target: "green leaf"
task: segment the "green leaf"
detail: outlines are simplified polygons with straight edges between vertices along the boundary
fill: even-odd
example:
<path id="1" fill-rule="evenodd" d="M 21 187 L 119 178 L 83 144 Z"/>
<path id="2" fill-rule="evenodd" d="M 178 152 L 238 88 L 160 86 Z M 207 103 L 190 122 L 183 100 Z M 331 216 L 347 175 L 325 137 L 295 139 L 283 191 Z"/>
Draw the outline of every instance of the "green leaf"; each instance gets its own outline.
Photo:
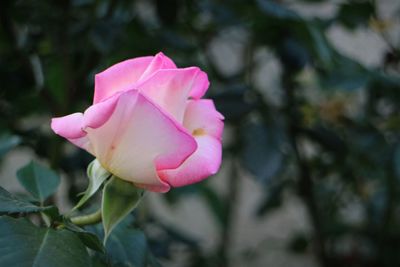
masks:
<path id="1" fill-rule="evenodd" d="M 102 213 L 104 232 L 104 242 L 105 244 L 109 235 L 116 225 L 122 220 L 135 208 L 142 197 L 144 190 L 137 188 L 131 183 L 123 180 L 114 176 L 105 184 L 103 191 L 102 206 Z"/>
<path id="2" fill-rule="evenodd" d="M 49 208 L 42 212 L 53 222 L 54 221 L 61 221 L 63 220 L 63 216 L 60 213 L 58 207 L 54 206 L 50 206 Z"/>
<path id="3" fill-rule="evenodd" d="M 282 5 L 270 0 L 258 0 L 256 1 L 261 11 L 265 14 L 269 16 L 281 19 L 291 19 L 295 20 L 300 19 L 296 12 L 292 11 L 292 10 L 287 8 L 283 5 Z"/>
<path id="4" fill-rule="evenodd" d="M 134 266 L 139 267 L 149 266 L 158 267 L 160 266 L 155 258 L 152 254 L 148 245 L 147 239 L 142 231 L 133 227 L 134 218 L 130 213 L 117 225 L 108 238 L 106 246 L 106 256 L 98 254 L 97 257 L 100 263 L 107 262 L 113 266 L 128 267 Z M 99 225 L 92 225 L 87 228 L 98 236 L 102 236 L 103 232 Z"/>
<path id="5" fill-rule="evenodd" d="M 332 47 L 325 34 L 323 27 L 315 21 L 310 21 L 305 24 L 306 30 L 306 34 L 304 38 L 308 41 L 308 45 L 313 55 L 322 66 L 331 67 L 332 59 L 335 55 L 334 54 L 334 50 Z"/>
<path id="6" fill-rule="evenodd" d="M 255 109 L 258 104 L 253 101 L 246 101 L 246 96 L 249 91 L 249 88 L 243 85 L 239 84 L 233 84 L 228 86 L 217 94 L 213 95 L 212 97 L 218 110 L 224 115 L 226 120 L 231 121 L 237 121 L 241 119 Z"/>
<path id="7" fill-rule="evenodd" d="M 353 29 L 359 26 L 368 26 L 369 20 L 370 22 L 371 17 L 375 16 L 375 9 L 374 5 L 372 1 L 353 1 L 353 2 L 341 4 L 337 17 L 337 18 L 343 25 L 351 29 Z"/>
<path id="8" fill-rule="evenodd" d="M 83 196 L 78 203 L 72 210 L 75 210 L 79 208 L 86 203 L 87 200 L 96 193 L 105 180 L 111 175 L 108 171 L 101 167 L 100 162 L 96 159 L 90 163 L 87 169 L 87 173 L 89 180 L 89 184 Z"/>
<path id="9" fill-rule="evenodd" d="M 110 267 L 110 264 L 109 264 L 104 260 L 98 257 L 98 255 L 92 255 L 91 260 L 92 261 L 91 264 L 92 267 Z"/>
<path id="10" fill-rule="evenodd" d="M 336 53 L 334 63 L 331 70 L 327 72 L 321 72 L 319 76 L 320 82 L 322 88 L 332 89 L 351 90 L 359 89 L 364 87 L 370 82 L 371 78 L 371 73 L 360 64 L 357 62 L 345 56 Z"/>
<path id="11" fill-rule="evenodd" d="M 77 234 L 77 235 L 82 242 L 89 248 L 102 253 L 105 253 L 105 249 L 102 243 L 98 237 L 98 236 L 79 227 L 69 222 L 64 222 L 65 228 Z"/>
<path id="12" fill-rule="evenodd" d="M 148 255 L 147 262 L 148 260 L 148 265 L 152 267 L 162 267 L 161 263 L 160 263 L 152 253 L 149 253 Z"/>
<path id="13" fill-rule="evenodd" d="M 21 142 L 21 140 L 18 136 L 14 135 L 10 135 L 10 134 L 5 133 L 0 135 L 0 158 L 2 157 L 9 151 L 16 146 Z"/>
<path id="14" fill-rule="evenodd" d="M 395 176 L 399 181 L 400 179 L 400 144 L 397 144 L 394 150 L 393 159 L 393 171 Z"/>
<path id="15" fill-rule="evenodd" d="M 0 218 L 0 256 L 0 266 L 37 267 L 85 267 L 90 266 L 90 259 L 86 248 L 75 234 L 66 230 L 56 230 L 49 228 L 38 228 L 26 219 L 16 219 L 4 216 Z"/>
<path id="16" fill-rule="evenodd" d="M 13 195 L 4 189 L 5 188 L 0 187 L 0 213 L 23 213 L 40 212 L 48 209 L 51 207 L 40 207 L 33 204 L 24 200 L 22 200 Z"/>
<path id="17" fill-rule="evenodd" d="M 29 192 L 37 199 L 42 202 L 43 202 L 51 195 L 55 192 L 60 182 L 60 178 L 56 173 L 49 169 L 32 161 L 22 168 L 17 171 L 17 176 L 19 181 L 24 188 Z"/>
<path id="18" fill-rule="evenodd" d="M 274 176 L 275 178 L 283 168 L 283 164 L 285 161 L 285 156 L 281 149 L 285 141 L 285 136 L 283 130 L 277 125 L 273 124 L 269 125 L 258 123 L 249 123 L 245 125 L 243 153 L 241 159 L 245 168 L 251 172 L 257 179 L 259 181 L 264 184 L 268 184 Z"/>
<path id="19" fill-rule="evenodd" d="M 147 241 L 145 236 L 143 232 L 139 230 L 131 228 L 127 228 L 123 229 L 119 229 L 114 232 L 110 236 L 106 247 L 107 251 L 111 258 L 112 262 L 122 266 L 126 266 L 145 267 L 146 265 L 148 250 Z"/>

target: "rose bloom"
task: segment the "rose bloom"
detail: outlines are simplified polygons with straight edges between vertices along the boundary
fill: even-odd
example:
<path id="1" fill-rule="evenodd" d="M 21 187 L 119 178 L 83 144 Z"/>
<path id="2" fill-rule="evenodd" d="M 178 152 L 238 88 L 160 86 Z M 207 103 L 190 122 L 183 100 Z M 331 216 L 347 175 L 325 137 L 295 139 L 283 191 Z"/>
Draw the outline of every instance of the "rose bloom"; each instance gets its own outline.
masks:
<path id="1" fill-rule="evenodd" d="M 51 126 L 54 132 L 95 156 L 102 166 L 112 174 L 139 187 L 158 192 L 167 192 L 171 186 L 176 187 L 198 182 L 217 172 L 221 163 L 221 140 L 223 129 L 223 116 L 216 110 L 212 100 L 202 99 L 209 86 L 207 75 L 197 67 L 177 68 L 173 61 L 160 52 L 155 56 L 141 57 L 130 59 L 114 65 L 95 76 L 95 90 L 93 104 L 83 113 L 76 113 L 66 116 L 52 119 Z"/>

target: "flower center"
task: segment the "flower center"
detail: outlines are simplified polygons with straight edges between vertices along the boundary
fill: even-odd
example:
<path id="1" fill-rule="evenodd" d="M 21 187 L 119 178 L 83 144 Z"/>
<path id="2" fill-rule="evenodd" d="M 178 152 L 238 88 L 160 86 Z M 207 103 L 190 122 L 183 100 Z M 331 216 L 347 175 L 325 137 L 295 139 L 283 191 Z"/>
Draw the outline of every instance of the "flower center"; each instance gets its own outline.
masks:
<path id="1" fill-rule="evenodd" d="M 198 129 L 193 130 L 192 135 L 195 136 L 201 136 L 206 135 L 206 131 L 205 130 L 201 128 L 196 128 Z"/>

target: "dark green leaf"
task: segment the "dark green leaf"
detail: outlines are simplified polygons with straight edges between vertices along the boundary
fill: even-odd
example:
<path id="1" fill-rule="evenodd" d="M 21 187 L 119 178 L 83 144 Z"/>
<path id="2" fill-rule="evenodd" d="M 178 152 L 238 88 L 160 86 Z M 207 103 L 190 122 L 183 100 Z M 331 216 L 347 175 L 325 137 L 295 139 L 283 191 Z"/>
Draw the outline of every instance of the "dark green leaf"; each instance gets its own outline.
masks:
<path id="1" fill-rule="evenodd" d="M 49 207 L 40 207 L 33 204 L 24 200 L 22 200 L 13 195 L 4 189 L 5 188 L 0 187 L 0 213 L 23 213 L 40 212 L 49 209 Z"/>
<path id="2" fill-rule="evenodd" d="M 245 97 L 246 92 L 248 91 L 248 87 L 241 85 L 234 84 L 229 86 L 223 91 L 213 96 L 212 97 L 218 110 L 224 115 L 226 120 L 231 121 L 242 119 L 246 115 L 255 109 L 256 105 L 253 101 L 249 101 Z"/>
<path id="3" fill-rule="evenodd" d="M 160 263 L 152 253 L 149 253 L 147 260 L 148 261 L 148 265 L 151 267 L 162 267 L 161 263 Z"/>
<path id="4" fill-rule="evenodd" d="M 322 71 L 320 74 L 320 79 L 321 87 L 325 89 L 332 89 L 353 90 L 362 88 L 366 86 L 370 80 L 371 76 L 369 72 L 360 64 L 351 59 L 336 53 L 334 63 L 331 69 L 327 71 Z"/>
<path id="5" fill-rule="evenodd" d="M 307 22 L 305 25 L 307 32 L 306 37 L 305 35 L 306 40 L 305 40 L 310 48 L 312 53 L 317 60 L 317 63 L 321 64 L 325 67 L 330 67 L 332 63 L 332 59 L 334 56 L 334 50 L 328 40 L 323 30 L 322 26 L 314 21 L 310 22 Z"/>
<path id="6" fill-rule="evenodd" d="M 148 263 L 151 266 L 158 267 L 161 265 L 156 265 L 157 261 L 150 252 L 147 240 L 143 232 L 137 229 L 133 228 L 134 217 L 130 214 L 121 221 L 109 235 L 106 246 L 106 258 L 99 254 L 101 261 L 107 261 L 114 266 L 129 267 L 133 266 L 138 267 L 147 266 Z M 100 225 L 88 227 L 90 231 L 101 237 L 103 233 Z"/>
<path id="7" fill-rule="evenodd" d="M 284 139 L 284 134 L 278 126 L 270 125 L 272 126 L 267 128 L 264 124 L 249 123 L 244 126 L 244 148 L 242 154 L 242 160 L 245 166 L 250 172 L 254 174 L 259 181 L 265 184 L 269 182 L 271 178 L 278 174 L 278 173 L 282 168 L 284 161 L 284 155 L 281 149 Z"/>
<path id="8" fill-rule="evenodd" d="M 115 226 L 120 222 L 137 206 L 143 195 L 143 190 L 136 187 L 131 183 L 118 178 L 114 176 L 105 184 L 103 191 L 102 206 L 102 220 L 105 234 L 104 239 L 104 243 L 105 243 L 109 235 Z"/>
<path id="9" fill-rule="evenodd" d="M 300 18 L 295 12 L 289 9 L 284 6 L 279 4 L 274 1 L 270 0 L 257 0 L 257 3 L 260 8 L 262 12 L 270 16 L 282 19 L 296 19 Z"/>
<path id="10" fill-rule="evenodd" d="M 37 199 L 43 202 L 51 195 L 55 192 L 60 182 L 60 178 L 56 173 L 49 169 L 32 161 L 22 168 L 18 170 L 17 175 L 19 182 L 23 185 L 25 189 L 29 192 Z"/>
<path id="11" fill-rule="evenodd" d="M 146 238 L 142 231 L 131 228 L 121 228 L 119 231 L 117 230 L 112 234 L 110 236 L 106 246 L 107 251 L 111 258 L 112 262 L 120 264 L 124 266 L 146 267 L 147 256 L 148 250 Z"/>
<path id="12" fill-rule="evenodd" d="M 398 144 L 395 149 L 394 151 L 393 160 L 393 171 L 397 179 L 400 181 L 400 144 Z"/>
<path id="13" fill-rule="evenodd" d="M 94 254 L 96 255 L 92 255 L 91 260 L 92 265 L 90 266 L 95 267 L 111 267 L 111 265 L 104 260 L 98 257 L 98 255 Z"/>
<path id="14" fill-rule="evenodd" d="M 46 215 L 52 220 L 50 221 L 62 221 L 63 218 L 61 214 L 60 213 L 58 208 L 54 206 L 50 206 L 49 208 L 42 212 Z"/>
<path id="15" fill-rule="evenodd" d="M 21 139 L 17 136 L 4 133 L 0 135 L 0 158 L 2 157 L 9 151 L 16 146 L 21 142 Z"/>
<path id="16" fill-rule="evenodd" d="M 77 234 L 81 241 L 89 248 L 99 252 L 104 253 L 105 251 L 105 249 L 101 241 L 96 235 L 86 231 L 81 231 L 83 232 L 77 232 Z"/>
<path id="17" fill-rule="evenodd" d="M 56 230 L 49 228 L 39 228 L 35 226 L 26 219 L 15 219 L 5 216 L 0 218 L 0 256 L 0 266 L 37 267 L 85 267 L 90 266 L 90 259 L 85 246 L 81 242 L 75 234 L 66 230 Z"/>
<path id="18" fill-rule="evenodd" d="M 104 253 L 105 249 L 102 243 L 96 234 L 87 231 L 73 224 L 74 223 L 65 222 L 64 224 L 66 229 L 75 232 L 80 239 L 87 247 L 99 252 Z"/>
<path id="19" fill-rule="evenodd" d="M 375 9 L 374 5 L 372 1 L 354 1 L 350 2 L 347 2 L 340 5 L 340 8 L 338 13 L 337 18 L 342 24 L 349 28 L 353 29 L 359 26 L 368 26 L 369 20 L 370 22 L 371 17 L 375 15 Z"/>

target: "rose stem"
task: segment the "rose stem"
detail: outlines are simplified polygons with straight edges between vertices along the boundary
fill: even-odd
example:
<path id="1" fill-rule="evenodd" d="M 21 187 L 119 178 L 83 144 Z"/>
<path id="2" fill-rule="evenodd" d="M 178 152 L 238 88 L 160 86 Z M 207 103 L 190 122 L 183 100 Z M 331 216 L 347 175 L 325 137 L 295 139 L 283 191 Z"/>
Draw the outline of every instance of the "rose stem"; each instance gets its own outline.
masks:
<path id="1" fill-rule="evenodd" d="M 78 216 L 70 218 L 71 222 L 75 224 L 76 225 L 81 226 L 95 224 L 101 222 L 102 218 L 101 212 L 101 208 L 93 213 L 85 215 Z"/>

